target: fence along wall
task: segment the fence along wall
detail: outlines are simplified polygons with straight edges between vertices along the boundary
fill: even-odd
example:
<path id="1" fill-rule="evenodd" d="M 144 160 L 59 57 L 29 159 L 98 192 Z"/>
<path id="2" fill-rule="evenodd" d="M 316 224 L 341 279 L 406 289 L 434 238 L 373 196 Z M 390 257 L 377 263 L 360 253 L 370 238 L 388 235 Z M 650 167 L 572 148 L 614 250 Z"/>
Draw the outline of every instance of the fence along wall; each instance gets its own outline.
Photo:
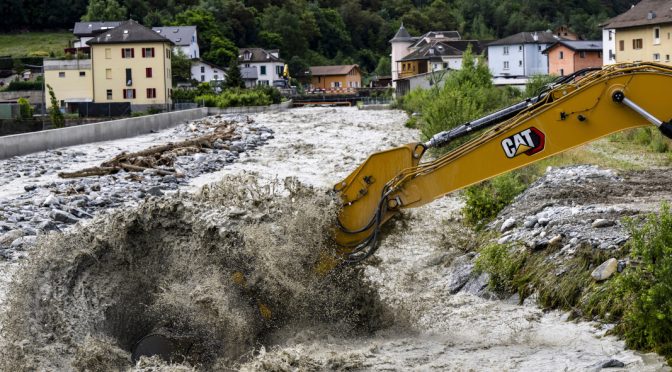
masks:
<path id="1" fill-rule="evenodd" d="M 226 109 L 210 108 L 199 108 L 144 116 L 82 125 L 64 128 L 0 137 L 0 159 L 6 159 L 11 157 L 64 147 L 103 141 L 132 137 L 176 126 L 181 123 L 202 118 L 210 115 L 244 113 L 251 113 L 269 111 L 284 110 L 292 107 L 292 100 L 275 105 L 231 108 Z"/>

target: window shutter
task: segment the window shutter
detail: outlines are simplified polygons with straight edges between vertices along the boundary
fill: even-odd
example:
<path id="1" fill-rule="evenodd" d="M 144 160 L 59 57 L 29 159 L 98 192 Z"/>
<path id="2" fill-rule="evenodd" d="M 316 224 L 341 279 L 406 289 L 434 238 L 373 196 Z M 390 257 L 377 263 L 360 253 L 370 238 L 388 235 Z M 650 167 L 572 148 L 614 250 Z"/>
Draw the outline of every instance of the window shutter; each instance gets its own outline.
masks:
<path id="1" fill-rule="evenodd" d="M 132 95 L 133 97 L 131 98 L 136 98 L 136 91 L 135 87 L 132 91 L 133 94 Z"/>
<path id="2" fill-rule="evenodd" d="M 131 58 L 134 58 L 134 48 L 131 48 Z"/>
<path id="3" fill-rule="evenodd" d="M 127 97 L 127 93 L 126 89 L 122 89 L 123 97 L 125 100 Z"/>
<path id="4" fill-rule="evenodd" d="M 151 98 L 150 89 L 151 88 L 147 88 L 146 91 L 146 98 Z"/>
<path id="5" fill-rule="evenodd" d="M 146 49 L 144 48 L 142 48 L 142 57 L 145 58 L 146 56 Z"/>
<path id="6" fill-rule="evenodd" d="M 124 54 L 125 49 L 123 48 L 121 48 L 121 57 L 124 58 L 125 58 L 125 52 Z"/>
<path id="7" fill-rule="evenodd" d="M 155 55 L 155 49 L 153 46 L 151 49 L 151 57 L 153 58 Z"/>

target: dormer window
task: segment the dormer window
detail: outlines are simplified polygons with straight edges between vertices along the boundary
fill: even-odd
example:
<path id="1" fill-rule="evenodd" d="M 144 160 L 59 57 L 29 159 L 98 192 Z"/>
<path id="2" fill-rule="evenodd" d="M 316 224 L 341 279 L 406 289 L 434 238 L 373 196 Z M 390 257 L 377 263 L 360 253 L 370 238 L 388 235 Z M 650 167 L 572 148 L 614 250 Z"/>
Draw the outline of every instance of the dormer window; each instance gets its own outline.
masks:
<path id="1" fill-rule="evenodd" d="M 252 54 L 250 51 L 245 51 L 243 56 L 244 60 L 251 60 Z"/>

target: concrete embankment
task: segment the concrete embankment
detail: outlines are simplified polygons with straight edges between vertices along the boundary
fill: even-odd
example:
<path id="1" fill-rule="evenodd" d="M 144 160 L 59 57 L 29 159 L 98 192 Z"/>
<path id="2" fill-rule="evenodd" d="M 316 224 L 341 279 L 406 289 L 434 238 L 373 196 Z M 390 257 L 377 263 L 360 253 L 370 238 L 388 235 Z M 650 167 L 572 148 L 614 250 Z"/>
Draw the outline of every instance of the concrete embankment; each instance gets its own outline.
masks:
<path id="1" fill-rule="evenodd" d="M 237 113 L 254 113 L 266 111 L 283 110 L 291 107 L 292 102 L 288 101 L 277 105 L 248 107 L 240 107 L 223 109 L 215 108 L 200 108 L 115 120 L 64 128 L 0 137 L 0 159 L 6 159 L 11 157 L 64 147 L 132 137 L 174 127 L 181 123 L 202 118 L 211 115 Z"/>

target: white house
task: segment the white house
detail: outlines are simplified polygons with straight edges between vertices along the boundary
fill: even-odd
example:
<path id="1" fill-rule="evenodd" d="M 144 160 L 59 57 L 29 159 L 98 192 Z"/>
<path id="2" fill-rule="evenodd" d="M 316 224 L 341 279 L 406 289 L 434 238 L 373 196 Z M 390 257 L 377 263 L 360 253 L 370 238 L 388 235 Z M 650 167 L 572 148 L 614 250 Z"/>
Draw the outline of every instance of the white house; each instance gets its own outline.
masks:
<path id="1" fill-rule="evenodd" d="M 78 49 L 90 47 L 85 43 L 90 40 L 95 36 L 104 31 L 110 30 L 120 25 L 121 22 L 117 21 L 93 21 L 89 22 L 76 22 L 73 29 L 73 34 L 79 39 L 73 43 L 73 47 Z"/>
<path id="2" fill-rule="evenodd" d="M 197 26 L 162 26 L 160 27 L 153 27 L 152 30 L 153 30 L 171 41 L 175 44 L 175 48 L 173 48 L 173 53 L 177 53 L 178 47 L 189 59 L 196 59 L 200 58 L 200 52 L 197 35 Z"/>
<path id="3" fill-rule="evenodd" d="M 200 82 L 206 82 L 221 81 L 226 79 L 226 74 L 224 69 L 211 63 L 201 60 L 192 60 L 191 71 L 192 78 Z"/>
<path id="4" fill-rule="evenodd" d="M 267 85 L 273 85 L 274 80 L 282 80 L 285 61 L 279 58 L 279 50 L 265 50 L 261 48 L 244 48 L 239 51 L 238 61 L 242 72 L 245 71 L 244 80 L 247 76 L 246 84 Z M 256 71 L 256 83 L 249 78 L 255 75 Z"/>
<path id="5" fill-rule="evenodd" d="M 508 79 L 525 80 L 531 76 L 540 74 L 544 75 L 548 74 L 548 56 L 541 52 L 559 40 L 566 40 L 550 31 L 538 31 L 536 32 L 523 32 L 515 34 L 488 44 L 488 64 L 496 84 L 504 82 Z"/>
<path id="6" fill-rule="evenodd" d="M 616 63 L 616 30 L 612 29 L 604 28 L 602 31 L 602 40 L 603 54 L 602 52 L 603 60 L 603 65 L 607 65 Z"/>

